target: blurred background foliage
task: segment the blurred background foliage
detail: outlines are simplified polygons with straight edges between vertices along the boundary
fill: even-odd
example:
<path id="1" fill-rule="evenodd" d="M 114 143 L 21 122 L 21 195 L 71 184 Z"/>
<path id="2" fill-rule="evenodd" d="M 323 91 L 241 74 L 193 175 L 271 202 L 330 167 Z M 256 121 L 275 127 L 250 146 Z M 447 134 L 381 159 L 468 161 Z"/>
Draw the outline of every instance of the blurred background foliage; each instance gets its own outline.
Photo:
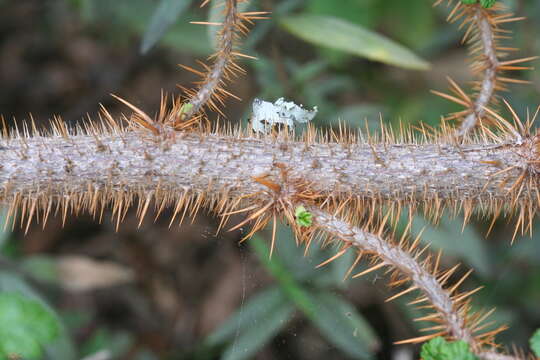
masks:
<path id="1" fill-rule="evenodd" d="M 137 231 L 135 213 L 129 213 L 118 234 L 107 218 L 101 224 L 86 216 L 70 219 L 64 225 L 56 218 L 43 231 L 37 223 L 25 237 L 18 227 L 0 232 L 0 314 L 9 308 L 13 318 L 0 316 L 0 324 L 13 323 L 14 345 L 32 341 L 28 358 L 84 359 L 415 359 L 419 347 L 393 346 L 391 342 L 416 335 L 420 324 L 410 321 L 419 311 L 406 306 L 407 299 L 384 303 L 389 294 L 381 272 L 358 280 L 342 280 L 355 255 L 349 254 L 322 268 L 315 267 L 337 250 L 311 247 L 304 258 L 304 249 L 298 249 L 286 224 L 280 226 L 277 248 L 271 260 L 265 232 L 240 245 L 241 232 L 216 234 L 216 218 L 203 214 L 190 223 L 169 230 L 166 214 L 155 222 L 148 218 Z M 430 89 L 445 90 L 447 75 L 466 86 L 470 79 L 466 48 L 460 45 L 460 31 L 444 22 L 448 9 L 443 6 L 434 9 L 428 0 L 254 0 L 249 7 L 273 12 L 269 20 L 259 21 L 242 46 L 245 53 L 259 57 L 257 61 L 242 61 L 248 73 L 230 87 L 244 102 L 231 102 L 226 109 L 229 121 L 246 123 L 254 97 L 272 101 L 282 96 L 310 107 L 318 106 L 317 127 L 336 126 L 340 121 L 357 130 L 376 132 L 381 123 L 398 128 L 400 124 L 413 125 L 423 122 L 437 127 L 441 116 L 456 109 L 454 105 L 429 93 Z M 195 78 L 177 67 L 178 62 L 191 66 L 212 52 L 215 27 L 192 25 L 188 21 L 216 20 L 221 13 L 214 7 L 200 9 L 196 0 L 1 0 L 0 5 L 0 112 L 9 123 L 31 117 L 45 125 L 54 114 L 73 125 L 88 117 L 95 119 L 100 102 L 116 115 L 129 111 L 111 99 L 110 93 L 118 94 L 151 113 L 157 110 L 161 91 L 177 93 L 176 83 L 187 85 Z M 540 323 L 540 224 L 532 237 L 519 237 L 511 247 L 512 219 L 501 219 L 488 239 L 484 238 L 489 224 L 480 217 L 462 231 L 462 219 L 444 217 L 436 227 L 418 215 L 413 224 L 414 235 L 426 227 L 422 240 L 435 250 L 444 249 L 446 266 L 463 263 L 462 275 L 470 267 L 476 270 L 464 287 L 486 286 L 474 299 L 475 307 L 498 308 L 492 319 L 511 327 L 499 337 L 502 344 L 527 347 L 527 340 Z M 515 35 L 511 46 L 519 47 L 523 56 L 540 54 L 540 3 L 536 0 L 507 0 L 505 5 L 528 20 L 512 25 Z M 535 70 L 518 75 L 533 82 L 530 86 L 513 86 L 504 96 L 520 114 L 537 109 L 540 77 Z M 21 309 L 36 316 L 19 322 Z M 0 341 L 0 357 L 12 344 Z M 32 321 L 45 325 L 33 329 Z"/>

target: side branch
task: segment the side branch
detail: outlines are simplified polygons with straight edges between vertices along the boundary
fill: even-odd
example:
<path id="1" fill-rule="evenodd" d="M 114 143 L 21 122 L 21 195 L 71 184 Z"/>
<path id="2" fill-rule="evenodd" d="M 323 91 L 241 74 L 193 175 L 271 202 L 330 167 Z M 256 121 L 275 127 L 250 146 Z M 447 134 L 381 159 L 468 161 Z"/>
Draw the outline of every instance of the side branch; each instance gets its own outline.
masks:
<path id="1" fill-rule="evenodd" d="M 215 61 L 212 67 L 207 69 L 206 73 L 203 75 L 203 79 L 196 92 L 185 89 L 190 95 L 188 112 L 184 116 L 188 119 L 202 110 L 202 107 L 210 101 L 212 97 L 216 95 L 216 91 L 221 91 L 225 96 L 229 93 L 223 89 L 223 77 L 228 78 L 227 69 L 232 66 L 238 70 L 238 66 L 233 63 L 233 46 L 235 34 L 238 26 L 237 0 L 227 0 L 225 3 L 225 14 L 222 28 L 218 33 L 218 51 L 213 57 Z M 210 104 L 213 109 L 218 110 L 218 104 L 211 102 Z"/>
<path id="2" fill-rule="evenodd" d="M 409 288 L 392 297 L 391 299 L 418 289 L 422 294 L 413 304 L 422 304 L 422 308 L 432 309 L 435 313 L 416 319 L 435 323 L 437 325 L 425 330 L 431 330 L 431 334 L 400 342 L 401 343 L 411 343 L 424 342 L 436 336 L 445 336 L 468 343 L 481 360 L 518 359 L 515 357 L 498 353 L 491 348 L 496 334 L 504 329 L 504 327 L 492 331 L 482 332 L 485 327 L 483 323 L 490 313 L 478 314 L 472 313 L 467 298 L 479 289 L 463 293 L 457 293 L 457 289 L 470 272 L 452 285 L 445 285 L 454 273 L 457 267 L 444 271 L 439 270 L 440 253 L 433 261 L 431 255 L 423 255 L 426 249 L 417 249 L 418 239 L 410 244 L 404 241 L 397 243 L 383 239 L 380 235 L 376 235 L 365 231 L 337 218 L 315 207 L 311 207 L 310 212 L 314 215 L 313 224 L 317 229 L 329 234 L 334 238 L 358 249 L 360 254 L 369 253 L 378 263 L 363 273 L 384 267 L 394 268 L 394 284 L 402 285 L 407 282 L 411 284 Z"/>
<path id="3" fill-rule="evenodd" d="M 460 27 L 466 27 L 465 34 L 462 41 L 469 43 L 470 51 L 473 60 L 472 69 L 477 79 L 473 85 L 474 95 L 469 95 L 455 82 L 449 78 L 451 94 L 447 94 L 437 91 L 432 92 L 436 94 L 465 107 L 465 109 L 445 116 L 445 120 L 461 120 L 461 124 L 455 135 L 463 137 L 485 120 L 494 118 L 489 108 L 498 103 L 496 92 L 507 90 L 507 85 L 512 83 L 525 84 L 530 82 L 505 75 L 502 73 L 532 69 L 523 64 L 536 59 L 536 57 L 519 58 L 507 60 L 509 53 L 518 49 L 502 45 L 501 40 L 509 38 L 510 31 L 502 28 L 509 23 L 522 20 L 522 17 L 516 17 L 505 9 L 504 5 L 498 3 L 489 8 L 485 8 L 479 4 L 465 4 L 460 1 L 446 0 L 437 0 L 435 5 L 446 2 L 453 7 L 448 18 L 449 22 L 461 21 Z"/>
<path id="4" fill-rule="evenodd" d="M 458 132 L 458 136 L 463 136 L 476 126 L 480 120 L 485 116 L 485 109 L 491 102 L 495 92 L 497 79 L 497 72 L 499 65 L 499 60 L 497 56 L 494 31 L 490 22 L 490 18 L 486 14 L 486 10 L 480 6 L 476 6 L 474 10 L 473 20 L 477 25 L 481 48 L 483 53 L 481 56 L 484 60 L 479 62 L 474 70 L 478 72 L 483 71 L 482 80 L 478 83 L 479 90 L 470 113 L 464 119 Z M 478 51 L 474 47 L 472 51 Z"/>

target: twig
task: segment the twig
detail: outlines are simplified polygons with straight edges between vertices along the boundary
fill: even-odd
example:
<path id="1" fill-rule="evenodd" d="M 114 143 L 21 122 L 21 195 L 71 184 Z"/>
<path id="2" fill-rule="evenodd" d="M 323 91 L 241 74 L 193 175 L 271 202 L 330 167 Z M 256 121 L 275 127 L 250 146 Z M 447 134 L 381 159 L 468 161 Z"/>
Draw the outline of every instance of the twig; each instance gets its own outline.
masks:
<path id="1" fill-rule="evenodd" d="M 457 285 L 443 287 L 453 270 L 445 271 L 439 271 L 439 257 L 433 262 L 430 256 L 420 257 L 424 250 L 418 250 L 415 244 L 394 243 L 372 233 L 367 232 L 335 217 L 327 212 L 311 206 L 309 210 L 313 215 L 313 225 L 331 236 L 355 247 L 362 253 L 366 252 L 372 254 L 380 262 L 372 268 L 388 267 L 393 268 L 411 283 L 411 289 L 419 289 L 426 297 L 416 301 L 430 304 L 436 314 L 422 318 L 440 325 L 436 327 L 438 332 L 425 336 L 405 341 L 406 342 L 423 342 L 434 336 L 446 335 L 453 339 L 467 342 L 478 356 L 483 360 L 519 359 L 516 357 L 497 353 L 491 349 L 483 349 L 483 343 L 489 343 L 494 335 L 502 329 L 498 329 L 485 334 L 475 334 L 475 329 L 470 327 L 481 327 L 480 323 L 486 317 L 469 313 L 470 308 L 466 299 L 472 292 L 456 295 Z M 403 280 L 398 280 L 401 285 Z"/>

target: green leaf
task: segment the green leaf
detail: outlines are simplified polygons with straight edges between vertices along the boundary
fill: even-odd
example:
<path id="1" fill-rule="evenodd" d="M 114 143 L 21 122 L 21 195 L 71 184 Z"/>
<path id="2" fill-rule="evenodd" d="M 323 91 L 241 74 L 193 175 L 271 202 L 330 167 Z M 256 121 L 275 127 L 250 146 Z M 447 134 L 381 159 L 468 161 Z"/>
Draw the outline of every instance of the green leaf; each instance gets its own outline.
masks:
<path id="1" fill-rule="evenodd" d="M 270 258 L 270 249 L 266 242 L 260 236 L 256 235 L 250 241 L 251 248 L 253 248 L 258 258 L 267 270 L 278 282 L 280 288 L 293 303 L 310 319 L 316 316 L 314 304 L 310 299 L 309 296 L 303 287 L 293 276 L 288 268 L 276 257 Z"/>
<path id="2" fill-rule="evenodd" d="M 183 53 L 189 53 L 198 56 L 206 56 L 213 50 L 206 39 L 206 30 L 204 27 L 195 25 L 189 23 L 190 20 L 194 20 L 192 17 L 182 16 L 177 24 L 175 24 L 172 28 L 164 37 L 162 41 L 163 45 L 182 52 Z"/>
<path id="3" fill-rule="evenodd" d="M 281 262 L 286 271 L 298 282 L 319 281 L 324 279 L 327 283 L 332 282 L 332 279 L 328 279 L 330 275 L 325 267 L 317 269 L 316 266 L 331 256 L 330 247 L 323 249 L 319 246 L 314 244 L 309 248 L 307 256 L 305 256 L 305 248 L 299 247 L 296 243 L 294 235 L 290 227 L 279 222 L 277 229 L 277 238 L 276 242 L 280 245 L 276 247 L 272 260 Z"/>
<path id="4" fill-rule="evenodd" d="M 373 353 L 379 346 L 379 341 L 372 328 L 362 316 L 358 313 L 353 305 L 345 301 L 339 296 L 326 292 L 321 292 L 317 293 L 310 293 L 312 299 L 315 304 L 317 313 L 315 317 L 311 319 L 327 340 L 349 356 L 355 359 L 369 359 L 373 358 Z"/>
<path id="5" fill-rule="evenodd" d="M 540 357 L 540 329 L 538 329 L 533 335 L 529 341 L 530 346 L 532 350 L 537 357 Z"/>
<path id="6" fill-rule="evenodd" d="M 352 249 L 342 256 L 324 267 L 320 268 L 316 268 L 316 266 L 334 255 L 339 249 L 334 246 L 328 246 L 323 249 L 318 244 L 314 244 L 310 247 L 306 257 L 305 248 L 297 245 L 291 228 L 279 222 L 277 229 L 277 242 L 280 244 L 276 248 L 273 255 L 273 260 L 279 260 L 296 281 L 312 284 L 318 287 L 332 287 L 345 288 L 349 280 L 343 281 L 344 276 L 352 264 L 356 256 Z"/>
<path id="7" fill-rule="evenodd" d="M 355 310 L 353 306 L 330 294 L 314 294 L 294 278 L 288 269 L 280 262 L 278 257 L 269 258 L 269 247 L 259 236 L 255 235 L 250 242 L 260 260 L 278 282 L 281 290 L 298 308 L 311 321 L 319 328 L 331 343 L 355 359 L 371 359 L 373 349 L 377 347 L 378 341 L 368 325 Z"/>
<path id="8" fill-rule="evenodd" d="M 479 360 L 470 350 L 469 346 L 466 342 L 462 341 L 448 342 L 441 337 L 437 337 L 422 345 L 421 354 L 422 360 Z"/>
<path id="9" fill-rule="evenodd" d="M 55 259 L 49 256 L 41 255 L 35 255 L 33 256 L 27 256 L 22 259 L 20 263 L 21 269 L 25 271 L 35 279 L 45 283 L 58 284 L 59 276 L 56 261 Z"/>
<path id="10" fill-rule="evenodd" d="M 127 42 L 135 34 L 140 35 L 148 32 L 149 20 L 156 11 L 155 1 L 145 0 L 80 0 L 84 5 L 81 16 L 88 22 L 97 22 L 101 25 L 106 25 L 107 40 L 116 47 L 119 42 Z M 199 56 L 207 56 L 212 50 L 206 38 L 206 28 L 202 26 L 197 26 L 189 23 L 189 21 L 203 21 L 204 19 L 195 12 L 184 11 L 165 33 L 161 42 L 165 46 L 178 50 L 184 53 Z M 181 6 L 184 1 L 178 1 L 177 6 Z"/>
<path id="11" fill-rule="evenodd" d="M 377 3 L 381 0 L 342 0 L 338 1 L 318 0 L 310 0 L 306 5 L 305 11 L 311 14 L 322 15 L 328 16 L 328 15 L 343 19 L 363 26 L 370 27 L 376 24 L 379 19 L 380 11 L 377 11 Z"/>
<path id="12" fill-rule="evenodd" d="M 232 340 L 237 333 L 247 331 L 260 319 L 270 315 L 278 308 L 289 302 L 286 297 L 280 289 L 275 287 L 264 290 L 253 296 L 235 313 L 230 317 L 204 340 L 206 344 L 212 346 L 218 345 L 227 341 Z"/>
<path id="13" fill-rule="evenodd" d="M 26 298 L 37 302 L 53 315 L 59 327 L 59 334 L 54 341 L 46 344 L 45 351 L 48 359 L 53 359 L 72 360 L 76 359 L 76 351 L 69 335 L 59 317 L 40 295 L 35 291 L 18 275 L 10 272 L 5 271 L 0 273 L 0 293 L 16 293 L 20 294 Z"/>
<path id="14" fill-rule="evenodd" d="M 250 358 L 275 336 L 279 331 L 288 321 L 292 315 L 294 307 L 286 298 L 279 289 L 273 288 L 264 291 L 257 295 L 242 307 L 217 330 L 207 338 L 207 344 L 214 345 L 221 343 L 226 340 L 231 340 L 230 344 L 226 349 L 222 357 L 223 360 L 240 360 Z"/>
<path id="15" fill-rule="evenodd" d="M 173 25 L 183 11 L 191 4 L 192 0 L 161 0 L 150 20 L 150 24 L 144 35 L 141 45 L 140 50 L 143 54 L 150 50 L 162 37 L 172 24 Z"/>
<path id="16" fill-rule="evenodd" d="M 415 70 L 425 70 L 429 69 L 429 64 L 406 48 L 383 36 L 362 27 L 337 18 L 327 16 L 307 15 L 294 16 L 286 17 L 280 20 L 280 24 L 288 31 L 302 39 L 313 44 L 339 50 L 362 57 L 392 65 Z"/>
<path id="17" fill-rule="evenodd" d="M 6 359 L 14 355 L 29 359 L 38 359 L 42 354 L 44 345 L 50 343 L 58 337 L 60 330 L 60 326 L 55 316 L 44 306 L 38 301 L 30 299 L 19 293 L 13 292 L 2 292 L 0 295 L 0 352 Z"/>
<path id="18" fill-rule="evenodd" d="M 435 13 L 432 8 L 426 6 L 425 2 L 419 1 L 390 0 L 385 2 L 378 1 L 381 13 L 381 21 L 377 24 L 379 28 L 384 29 L 388 36 L 412 49 L 417 49 L 424 48 L 426 44 L 433 40 L 434 35 L 433 32 L 435 28 Z M 396 14 L 400 17 L 396 20 Z"/>
<path id="19" fill-rule="evenodd" d="M 42 348 L 38 342 L 19 328 L 16 328 L 9 331 L 4 331 L 0 330 L 0 360 L 8 360 L 21 358 L 30 359 L 38 359 L 42 357 Z"/>
<path id="20" fill-rule="evenodd" d="M 282 306 L 274 310 L 274 312 L 267 317 L 258 319 L 257 323 L 247 331 L 239 335 L 231 345 L 227 349 L 222 356 L 222 360 L 241 360 L 250 358 L 263 346 L 270 341 L 289 320 L 294 310 L 293 306 L 289 304 L 283 304 Z"/>

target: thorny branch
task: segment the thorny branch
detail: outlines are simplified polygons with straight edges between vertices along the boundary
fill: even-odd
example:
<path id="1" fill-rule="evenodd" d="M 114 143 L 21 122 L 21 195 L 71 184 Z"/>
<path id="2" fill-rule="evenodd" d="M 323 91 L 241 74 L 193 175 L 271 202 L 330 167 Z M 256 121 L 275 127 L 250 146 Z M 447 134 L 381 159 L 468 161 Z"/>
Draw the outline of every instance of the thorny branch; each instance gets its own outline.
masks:
<path id="1" fill-rule="evenodd" d="M 485 68 L 483 78 L 480 85 L 480 89 L 473 107 L 472 112 L 467 115 L 463 121 L 458 132 L 458 136 L 463 136 L 476 126 L 479 120 L 483 118 L 485 113 L 485 107 L 487 107 L 492 99 L 496 85 L 497 70 L 499 63 L 496 52 L 496 47 L 494 43 L 494 35 L 492 27 L 490 23 L 490 19 L 484 14 L 485 10 L 478 5 L 473 18 L 477 25 L 482 46 Z"/>
<path id="2" fill-rule="evenodd" d="M 238 204 L 244 198 L 257 213 L 257 205 L 268 201 L 268 192 L 258 178 L 275 179 L 276 187 L 284 189 L 282 172 L 285 167 L 292 182 L 300 180 L 322 201 L 312 207 L 319 228 L 374 254 L 385 263 L 396 268 L 423 291 L 442 319 L 436 329 L 441 328 L 454 338 L 466 341 L 480 354 L 481 350 L 473 333 L 478 321 L 467 316 L 468 302 L 456 309 L 456 303 L 463 294 L 454 295 L 442 286 L 452 273 L 438 273 L 435 266 L 432 272 L 426 271 L 416 257 L 414 249 L 404 249 L 383 240 L 380 236 L 362 232 L 349 222 L 338 220 L 322 210 L 326 203 L 350 204 L 352 218 L 377 206 L 386 205 L 396 208 L 421 205 L 435 217 L 440 216 L 444 207 L 464 210 L 466 220 L 473 210 L 483 210 L 506 206 L 528 209 L 531 218 L 537 210 L 539 191 L 537 187 L 535 162 L 537 147 L 536 137 L 520 137 L 517 141 L 489 142 L 485 139 L 465 145 L 457 145 L 450 142 L 416 142 L 400 143 L 396 138 L 380 142 L 356 139 L 349 135 L 334 135 L 335 142 L 317 140 L 314 132 L 308 132 L 305 140 L 295 141 L 283 133 L 273 136 L 255 137 L 236 131 L 229 133 L 179 133 L 174 137 L 159 138 L 149 132 L 88 128 L 88 133 L 71 134 L 58 124 L 53 135 L 23 135 L 5 136 L 0 139 L 0 202 L 9 204 L 9 216 L 17 218 L 26 229 L 34 218 L 45 224 L 50 213 L 61 213 L 65 220 L 67 214 L 88 211 L 101 219 L 105 207 L 112 206 L 114 217 L 120 222 L 130 205 L 138 201 L 138 213 L 142 220 L 152 200 L 158 213 L 167 205 L 175 208 L 174 216 L 184 208 L 193 217 L 199 208 L 206 206 L 219 213 L 236 209 L 222 204 Z M 497 353 L 482 353 L 483 360 L 501 358 Z M 429 339 L 432 335 L 416 339 Z"/>
<path id="3" fill-rule="evenodd" d="M 463 137 L 484 120 L 492 118 L 488 108 L 498 103 L 496 92 L 507 90 L 508 83 L 525 84 L 529 82 L 509 76 L 503 73 L 531 69 L 523 64 L 536 59 L 538 57 L 530 57 L 507 60 L 508 54 L 518 49 L 502 45 L 501 40 L 510 38 L 511 31 L 502 27 L 510 23 L 523 20 L 523 17 L 516 17 L 506 9 L 504 5 L 498 3 L 489 8 L 485 8 L 479 4 L 466 5 L 459 1 L 447 0 L 437 0 L 434 5 L 444 3 L 453 6 L 448 17 L 449 22 L 461 21 L 460 27 L 467 28 L 462 42 L 468 42 L 473 61 L 471 65 L 473 71 L 478 78 L 473 87 L 475 94 L 469 95 L 456 83 L 449 78 L 451 94 L 447 94 L 436 91 L 432 92 L 464 107 L 466 109 L 447 115 L 444 120 L 460 119 L 461 123 L 455 134 L 459 137 Z"/>
<path id="4" fill-rule="evenodd" d="M 239 196 L 260 191 L 262 187 L 251 177 L 277 174 L 276 161 L 285 164 L 292 172 L 292 176 L 309 182 L 315 190 L 334 198 L 378 199 L 396 202 L 408 201 L 421 203 L 438 200 L 443 202 L 470 201 L 477 205 L 500 201 L 508 202 L 511 191 L 519 190 L 512 199 L 515 203 L 528 202 L 536 204 L 538 189 L 535 183 L 523 182 L 522 187 L 516 189 L 516 183 L 527 170 L 536 166 L 528 158 L 535 159 L 536 150 L 533 140 L 501 144 L 483 142 L 460 145 L 450 143 L 403 143 L 337 142 L 296 141 L 281 138 L 191 133 L 179 133 L 175 139 L 158 140 L 146 137 L 139 132 L 120 131 L 109 134 L 46 136 L 0 138 L 0 200 L 11 202 L 17 193 L 26 196 L 42 196 L 63 198 L 70 194 L 79 194 L 88 190 L 119 191 L 144 194 L 157 190 L 179 192 L 188 189 L 195 193 L 203 192 L 210 196 L 226 193 L 230 196 Z"/>
<path id="5" fill-rule="evenodd" d="M 492 338 L 495 334 L 504 329 L 500 328 L 490 332 L 475 336 L 476 328 L 481 329 L 485 319 L 489 314 L 472 314 L 466 299 L 477 290 L 464 293 L 456 293 L 459 284 L 466 278 L 468 273 L 454 285 L 443 287 L 449 278 L 455 271 L 455 267 L 449 270 L 443 271 L 439 268 L 440 252 L 434 261 L 429 256 L 422 256 L 425 249 L 417 249 L 417 240 L 411 244 L 403 243 L 394 243 L 385 239 L 378 235 L 364 231 L 324 211 L 313 207 L 309 209 L 314 215 L 314 226 L 330 234 L 335 238 L 352 245 L 360 251 L 375 254 L 379 264 L 373 266 L 372 269 L 387 267 L 394 268 L 404 278 L 412 284 L 410 288 L 402 292 L 402 294 L 418 289 L 423 295 L 412 303 L 418 304 L 427 303 L 431 304 L 435 313 L 421 318 L 439 325 L 434 328 L 440 331 L 437 335 L 448 335 L 455 339 L 467 342 L 478 356 L 483 360 L 517 359 L 517 357 L 501 354 L 491 350 L 487 351 L 482 347 L 481 342 L 486 342 L 486 338 Z M 434 336 L 432 334 L 427 336 L 409 340 L 404 342 L 422 342 Z"/>
<path id="6" fill-rule="evenodd" d="M 250 216 L 260 227 L 264 223 L 255 217 L 272 208 L 274 221 L 277 214 L 273 203 L 281 198 L 269 199 L 268 186 L 278 193 L 303 183 L 306 198 L 314 194 L 309 207 L 315 218 L 316 227 L 372 256 L 379 264 L 373 268 L 389 266 L 395 269 L 393 285 L 398 286 L 410 281 L 414 285 L 406 291 L 419 289 L 425 295 L 414 303 L 428 302 L 436 314 L 425 318 L 438 324 L 430 329 L 468 343 L 482 360 L 516 359 L 487 349 L 494 345 L 494 336 L 500 329 L 478 334 L 487 314 L 470 314 L 467 298 L 475 292 L 455 293 L 463 278 L 453 285 L 445 285 L 455 268 L 442 272 L 438 270 L 440 256 L 420 258 L 426 249 L 416 249 L 417 240 L 410 245 L 388 241 L 381 237 L 387 217 L 376 234 L 355 225 L 363 216 L 370 223 L 378 223 L 383 205 L 389 207 L 391 215 L 405 206 L 414 211 L 419 207 L 436 221 L 445 208 L 464 213 L 466 222 L 474 211 L 492 212 L 495 218 L 504 212 L 519 214 L 515 232 L 530 230 L 540 202 L 538 154 L 540 150 L 538 136 L 531 136 L 518 121 L 515 129 L 486 107 L 502 82 L 522 82 L 497 76 L 497 71 L 526 69 L 518 65 L 533 58 L 499 62 L 497 41 L 497 25 L 518 20 L 509 14 L 496 16 L 476 5 L 456 4 L 450 18 L 464 17 L 479 44 L 482 52 L 475 70 L 484 74 L 475 102 L 451 80 L 453 95 L 439 94 L 468 108 L 449 117 L 465 118 L 458 135 L 465 135 L 485 114 L 499 121 L 504 136 L 495 136 L 489 129 L 482 127 L 483 135 L 461 144 L 438 137 L 417 141 L 407 136 L 363 140 L 347 134 L 331 134 L 321 139 L 311 130 L 301 142 L 284 135 L 258 137 L 238 131 L 220 132 L 162 132 L 167 127 L 182 131 L 191 125 L 180 123 L 199 114 L 205 104 L 218 113 L 225 97 L 233 95 L 223 88 L 224 82 L 243 70 L 234 62 L 235 57 L 246 56 L 234 51 L 235 40 L 247 31 L 245 24 L 263 16 L 263 12 L 237 13 L 237 0 L 226 0 L 222 28 L 218 34 L 218 51 L 213 57 L 212 67 L 205 65 L 203 72 L 184 66 L 203 78 L 195 90 L 185 89 L 189 99 L 185 106 L 176 101 L 169 114 L 162 109 L 160 118 L 155 121 L 125 101 L 136 113 L 128 122 L 140 131 L 127 131 L 116 126 L 108 114 L 104 114 L 109 124 L 101 128 L 91 125 L 84 131 L 71 133 L 60 123 L 55 124 L 54 135 L 5 134 L 0 139 L 0 202 L 9 205 L 8 217 L 17 218 L 26 229 L 34 218 L 46 224 L 49 214 L 60 213 L 65 220 L 68 214 L 88 211 L 100 219 L 108 205 L 119 223 L 132 203 L 138 201 L 138 215 L 142 219 L 153 201 L 158 214 L 167 206 L 174 206 L 173 221 L 179 212 L 193 216 L 203 205 L 221 214 L 255 211 Z M 331 214 L 345 206 L 350 219 L 339 219 Z M 284 172 L 293 183 L 280 185 Z M 425 341 L 439 333 L 407 341 Z M 245 202 L 252 203 L 241 210 L 234 209 Z"/>

